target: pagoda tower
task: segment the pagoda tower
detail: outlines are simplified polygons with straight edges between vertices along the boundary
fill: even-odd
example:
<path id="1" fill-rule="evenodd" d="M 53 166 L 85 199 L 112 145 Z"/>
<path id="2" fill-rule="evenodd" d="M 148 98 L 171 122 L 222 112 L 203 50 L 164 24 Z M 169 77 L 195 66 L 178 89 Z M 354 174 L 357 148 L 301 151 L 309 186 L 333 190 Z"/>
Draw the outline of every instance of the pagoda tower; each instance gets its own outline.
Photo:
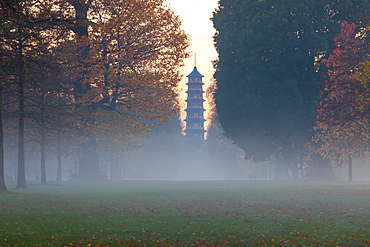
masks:
<path id="1" fill-rule="evenodd" d="M 206 121 L 204 118 L 204 112 L 205 110 L 203 106 L 204 99 L 203 98 L 203 94 L 204 92 L 202 88 L 204 84 L 202 80 L 203 75 L 200 74 L 195 66 L 192 72 L 188 76 L 188 81 L 187 86 L 188 84 L 187 96 L 186 103 L 187 101 L 186 113 L 186 117 L 185 121 L 186 123 L 186 127 L 185 132 L 187 137 L 192 138 L 201 139 L 199 140 L 204 140 L 204 133 L 206 132 L 204 128 L 204 122 Z"/>

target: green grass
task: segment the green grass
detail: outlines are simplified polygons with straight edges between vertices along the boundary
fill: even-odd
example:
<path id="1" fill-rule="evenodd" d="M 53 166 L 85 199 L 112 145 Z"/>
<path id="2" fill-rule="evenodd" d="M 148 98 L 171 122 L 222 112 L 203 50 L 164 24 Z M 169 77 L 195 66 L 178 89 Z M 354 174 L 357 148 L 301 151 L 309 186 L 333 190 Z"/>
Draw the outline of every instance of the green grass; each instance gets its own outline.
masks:
<path id="1" fill-rule="evenodd" d="M 129 182 L 106 184 L 84 184 L 30 185 L 28 189 L 16 190 L 0 194 L 0 246 L 239 246 L 370 246 L 370 185 L 358 183 L 310 183 L 302 182 L 290 183 L 234 181 L 184 182 L 133 181 Z"/>

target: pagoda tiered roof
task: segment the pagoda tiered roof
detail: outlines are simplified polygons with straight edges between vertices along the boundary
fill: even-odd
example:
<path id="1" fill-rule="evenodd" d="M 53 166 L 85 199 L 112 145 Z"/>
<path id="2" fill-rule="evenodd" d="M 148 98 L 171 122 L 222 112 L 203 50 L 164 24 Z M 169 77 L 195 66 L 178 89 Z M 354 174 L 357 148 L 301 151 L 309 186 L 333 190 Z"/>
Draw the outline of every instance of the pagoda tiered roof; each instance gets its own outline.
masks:
<path id="1" fill-rule="evenodd" d="M 199 73 L 196 67 L 194 67 L 193 71 L 186 77 L 205 77 L 203 75 Z"/>

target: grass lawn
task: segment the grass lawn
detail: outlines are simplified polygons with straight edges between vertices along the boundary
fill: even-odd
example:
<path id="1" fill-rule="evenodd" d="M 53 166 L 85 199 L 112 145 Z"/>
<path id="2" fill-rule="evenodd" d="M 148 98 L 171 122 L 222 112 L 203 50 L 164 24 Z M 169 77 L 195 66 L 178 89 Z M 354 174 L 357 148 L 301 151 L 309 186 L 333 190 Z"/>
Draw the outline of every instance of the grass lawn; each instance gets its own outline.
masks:
<path id="1" fill-rule="evenodd" d="M 143 181 L 130 181 L 121 183 L 89 184 L 66 183 L 42 186 L 30 184 L 28 189 L 16 190 L 0 194 L 0 246 L 301 246 L 370 246 L 370 185 L 363 183 L 267 182 L 233 181 L 177 182 Z"/>

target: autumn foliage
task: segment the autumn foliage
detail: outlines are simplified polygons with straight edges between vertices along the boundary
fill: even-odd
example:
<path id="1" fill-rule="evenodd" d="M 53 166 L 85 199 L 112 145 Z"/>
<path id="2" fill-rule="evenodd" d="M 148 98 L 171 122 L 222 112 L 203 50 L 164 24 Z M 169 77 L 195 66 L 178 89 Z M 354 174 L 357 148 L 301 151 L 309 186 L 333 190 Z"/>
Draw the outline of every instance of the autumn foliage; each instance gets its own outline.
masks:
<path id="1" fill-rule="evenodd" d="M 164 1 L 102 1 L 102 6 L 93 9 L 96 15 L 89 20 L 92 24 L 88 26 L 88 35 L 78 34 L 75 39 L 66 42 L 61 49 L 65 66 L 67 79 L 72 88 L 75 104 L 81 114 L 79 124 L 84 126 L 85 136 L 94 137 L 98 143 L 119 143 L 113 139 L 119 139 L 123 142 L 129 139 L 130 135 L 143 135 L 152 123 L 156 124 L 168 121 L 176 108 L 177 87 L 180 77 L 177 70 L 186 56 L 185 50 L 188 44 L 184 33 L 180 28 L 180 21 L 176 18 L 171 10 L 162 5 Z"/>
<path id="2" fill-rule="evenodd" d="M 341 24 L 341 30 L 334 40 L 337 47 L 330 55 L 327 59 L 321 61 L 327 66 L 329 79 L 327 80 L 321 93 L 322 99 L 317 109 L 318 114 L 316 124 L 317 133 L 313 139 L 323 144 L 318 151 L 329 157 L 336 157 L 338 162 L 345 161 L 354 156 L 365 156 L 369 150 L 368 144 L 370 139 L 370 103 L 369 74 L 369 57 L 370 47 L 368 34 L 369 28 L 361 28 L 355 24 L 344 21 Z"/>

